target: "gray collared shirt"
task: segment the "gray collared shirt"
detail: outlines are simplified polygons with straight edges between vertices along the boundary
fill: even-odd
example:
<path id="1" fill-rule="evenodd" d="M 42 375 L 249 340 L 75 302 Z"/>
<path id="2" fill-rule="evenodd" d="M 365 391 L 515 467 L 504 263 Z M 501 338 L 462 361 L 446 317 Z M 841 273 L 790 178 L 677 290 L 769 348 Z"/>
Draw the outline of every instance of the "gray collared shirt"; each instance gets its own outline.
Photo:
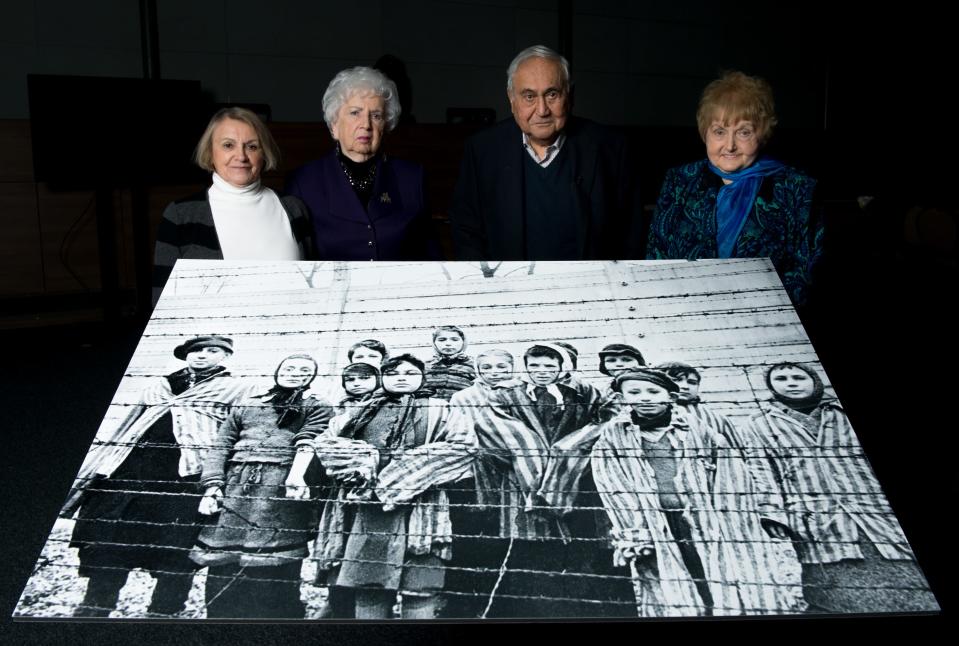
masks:
<path id="1" fill-rule="evenodd" d="M 542 159 L 540 159 L 533 147 L 530 145 L 528 135 L 522 132 L 522 142 L 524 147 L 533 160 L 540 166 L 544 168 L 548 166 L 556 157 L 565 142 L 566 137 L 564 133 L 560 133 L 554 143 L 548 146 Z"/>

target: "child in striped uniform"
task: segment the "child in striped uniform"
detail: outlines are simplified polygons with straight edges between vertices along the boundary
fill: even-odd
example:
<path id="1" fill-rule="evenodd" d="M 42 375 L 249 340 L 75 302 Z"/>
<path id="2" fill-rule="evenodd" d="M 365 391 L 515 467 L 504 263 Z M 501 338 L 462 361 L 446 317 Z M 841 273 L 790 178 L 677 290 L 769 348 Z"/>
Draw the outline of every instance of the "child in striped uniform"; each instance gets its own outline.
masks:
<path id="1" fill-rule="evenodd" d="M 568 435 L 598 422 L 598 410 L 602 397 L 594 387 L 581 381 L 561 383 L 573 367 L 566 349 L 543 342 L 529 347 L 523 356 L 529 383 L 493 389 L 489 406 L 479 411 L 475 426 L 483 461 L 483 478 L 480 485 L 481 500 L 496 506 L 500 514 L 499 536 L 510 542 L 506 571 L 489 615 L 500 617 L 577 617 L 628 616 L 631 612 L 630 586 L 624 577 L 607 576 L 613 558 L 605 545 L 603 528 L 597 520 L 598 496 L 587 483 L 572 496 L 570 512 L 560 519 L 536 497 L 542 483 L 551 446 Z"/>
<path id="2" fill-rule="evenodd" d="M 451 520 L 454 531 L 453 556 L 447 576 L 442 616 L 448 618 L 465 618 L 483 616 L 497 577 L 496 573 L 506 553 L 506 541 L 499 536 L 499 517 L 495 497 L 495 466 L 480 455 L 474 464 L 473 472 L 453 483 L 447 489 L 451 506 Z M 473 385 L 452 395 L 449 407 L 467 419 L 470 425 L 476 425 L 489 405 L 495 390 L 521 385 L 520 381 L 513 378 L 514 359 L 511 353 L 502 349 L 489 349 L 477 355 L 475 366 L 478 376 Z"/>
<path id="3" fill-rule="evenodd" d="M 74 614 L 79 617 L 106 617 L 115 608 L 129 572 L 137 568 L 148 571 L 157 581 L 147 612 L 171 616 L 184 609 L 197 566 L 188 556 L 202 524 L 198 515 L 195 495 L 205 452 L 213 442 L 219 424 L 229 415 L 231 405 L 249 389 L 219 364 L 233 354 L 233 341 L 227 337 L 213 335 L 190 338 L 174 349 L 173 354 L 187 366 L 168 375 L 153 379 L 114 434 L 95 444 L 80 471 L 75 488 L 62 513 L 67 518 L 80 506 L 70 545 L 79 549 L 80 576 L 89 578 L 84 599 Z"/>
<path id="4" fill-rule="evenodd" d="M 799 579 L 779 566 L 779 551 L 763 529 L 747 465 L 740 451 L 712 428 L 674 414 L 673 397 L 679 388 L 666 374 L 652 369 L 638 368 L 615 376 L 613 386 L 628 407 L 623 415 L 600 426 L 598 433 L 587 428 L 556 443 L 543 487 L 544 498 L 561 509 L 570 509 L 581 476 L 589 469 L 613 527 L 614 557 L 617 566 L 629 567 L 640 617 L 768 614 L 795 612 L 803 609 Z"/>
<path id="5" fill-rule="evenodd" d="M 780 534 L 794 537 L 801 562 L 804 593 L 812 612 L 857 613 L 926 611 L 938 608 L 899 524 L 888 503 L 844 411 L 837 399 L 825 395 L 823 383 L 816 370 L 804 365 L 786 362 L 771 366 L 765 373 L 766 383 L 773 397 L 751 420 L 746 438 L 768 452 L 772 462 L 756 480 L 766 489 L 766 515 L 778 518 Z"/>

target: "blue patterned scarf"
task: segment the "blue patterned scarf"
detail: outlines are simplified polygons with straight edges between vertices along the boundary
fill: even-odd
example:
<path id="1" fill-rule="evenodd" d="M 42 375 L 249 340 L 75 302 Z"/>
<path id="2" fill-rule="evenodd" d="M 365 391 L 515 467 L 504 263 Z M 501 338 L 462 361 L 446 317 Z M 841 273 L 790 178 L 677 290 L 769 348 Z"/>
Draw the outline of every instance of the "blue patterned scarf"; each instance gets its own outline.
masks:
<path id="1" fill-rule="evenodd" d="M 762 157 L 749 167 L 730 173 L 724 172 L 711 163 L 707 162 L 711 171 L 723 179 L 731 180 L 731 184 L 724 184 L 719 191 L 716 208 L 718 257 L 727 259 L 731 256 L 740 233 L 755 201 L 763 177 L 771 175 L 783 168 L 784 164 L 771 158 Z"/>

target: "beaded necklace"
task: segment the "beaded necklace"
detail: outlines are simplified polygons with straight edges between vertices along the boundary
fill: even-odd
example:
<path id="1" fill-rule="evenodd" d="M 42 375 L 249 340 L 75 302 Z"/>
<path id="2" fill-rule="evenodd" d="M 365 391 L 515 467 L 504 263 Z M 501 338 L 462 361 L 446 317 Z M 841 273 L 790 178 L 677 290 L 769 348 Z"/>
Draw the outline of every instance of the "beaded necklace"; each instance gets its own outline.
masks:
<path id="1" fill-rule="evenodd" d="M 351 186 L 356 193 L 362 205 L 366 208 L 372 193 L 376 173 L 377 165 L 375 156 L 364 162 L 356 162 L 345 156 L 337 144 L 337 158 Z"/>

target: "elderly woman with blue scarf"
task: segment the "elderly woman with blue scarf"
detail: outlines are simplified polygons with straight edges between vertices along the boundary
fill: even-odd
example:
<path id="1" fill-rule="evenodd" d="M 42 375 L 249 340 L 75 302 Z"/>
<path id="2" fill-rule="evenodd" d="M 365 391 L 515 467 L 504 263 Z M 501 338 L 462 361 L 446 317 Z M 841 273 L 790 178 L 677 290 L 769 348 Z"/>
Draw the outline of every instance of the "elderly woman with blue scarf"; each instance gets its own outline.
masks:
<path id="1" fill-rule="evenodd" d="M 794 304 L 800 306 L 806 303 L 813 268 L 822 253 L 823 225 L 811 205 L 816 181 L 793 168 L 763 155 L 762 151 L 777 122 L 771 88 L 764 80 L 732 70 L 709 84 L 701 97 L 697 113 L 698 128 L 706 147 L 706 159 L 668 170 L 664 180 L 651 226 L 647 254 L 647 259 L 681 259 L 770 257 Z"/>

